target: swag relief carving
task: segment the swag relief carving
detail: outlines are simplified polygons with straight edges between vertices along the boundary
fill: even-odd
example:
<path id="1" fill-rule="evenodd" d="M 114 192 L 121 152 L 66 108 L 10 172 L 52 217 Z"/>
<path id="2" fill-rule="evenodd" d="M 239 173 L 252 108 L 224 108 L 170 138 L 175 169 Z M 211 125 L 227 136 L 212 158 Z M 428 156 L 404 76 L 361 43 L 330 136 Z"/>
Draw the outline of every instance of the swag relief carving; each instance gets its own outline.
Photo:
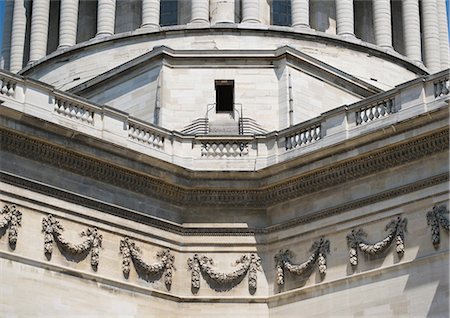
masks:
<path id="1" fill-rule="evenodd" d="M 14 249 L 16 245 L 18 236 L 18 227 L 21 226 L 22 217 L 22 213 L 16 209 L 15 205 L 5 205 L 1 211 L 0 228 L 0 236 L 4 236 L 3 235 L 8 228 L 8 241 L 11 248 Z"/>
<path id="2" fill-rule="evenodd" d="M 387 224 L 385 230 L 390 233 L 382 240 L 372 244 L 368 243 L 365 239 L 367 235 L 362 229 L 352 230 L 350 234 L 347 235 L 347 241 L 350 248 L 349 255 L 349 259 L 352 266 L 356 266 L 358 263 L 358 256 L 357 251 L 358 249 L 369 255 L 378 255 L 384 252 L 392 243 L 395 238 L 396 244 L 396 252 L 401 257 L 404 252 L 404 238 L 407 228 L 407 219 L 399 216 L 397 219 L 393 220 Z"/>
<path id="3" fill-rule="evenodd" d="M 448 232 L 449 230 L 449 218 L 445 216 L 449 214 L 448 209 L 443 205 L 440 206 L 433 206 L 432 210 L 428 211 L 426 215 L 427 219 L 427 224 L 431 226 L 432 236 L 432 241 L 433 245 L 437 248 L 440 243 L 440 226 Z"/>
<path id="4" fill-rule="evenodd" d="M 48 217 L 43 219 L 42 224 L 42 232 L 44 232 L 44 247 L 45 253 L 50 259 L 53 249 L 53 242 L 55 241 L 61 250 L 76 260 L 85 258 L 90 251 L 91 253 L 91 266 L 96 271 L 99 263 L 99 250 L 102 244 L 102 235 L 98 233 L 97 228 L 93 228 L 89 227 L 84 231 L 80 233 L 80 236 L 86 238 L 81 244 L 74 244 L 67 241 L 62 235 L 64 228 L 62 224 L 52 215 L 48 215 Z"/>
<path id="5" fill-rule="evenodd" d="M 164 280 L 167 290 L 170 290 L 172 283 L 172 276 L 175 269 L 174 265 L 174 256 L 169 249 L 160 250 L 156 255 L 159 261 L 150 265 L 143 260 L 141 256 L 142 252 L 130 238 L 126 237 L 120 241 L 120 252 L 123 256 L 122 265 L 122 270 L 125 277 L 128 278 L 130 271 L 130 264 L 133 263 L 139 276 L 147 280 L 152 280 L 152 277 L 159 275 L 164 275 Z"/>
<path id="6" fill-rule="evenodd" d="M 193 257 L 188 259 L 188 267 L 191 272 L 191 288 L 193 293 L 196 293 L 200 287 L 200 276 L 203 276 L 210 286 L 217 291 L 222 291 L 231 289 L 242 281 L 242 280 L 248 272 L 248 287 L 251 294 L 255 294 L 257 287 L 257 272 L 261 270 L 261 259 L 255 254 L 241 256 L 235 263 L 238 267 L 233 271 L 229 273 L 223 273 L 219 272 L 213 268 L 214 262 L 211 258 L 195 254 Z"/>
<path id="7" fill-rule="evenodd" d="M 325 275 L 327 267 L 326 266 L 326 254 L 328 254 L 330 250 L 330 246 L 329 241 L 321 237 L 320 240 L 314 242 L 310 250 L 312 253 L 306 261 L 300 264 L 293 264 L 291 260 L 293 256 L 292 251 L 288 249 L 284 250 L 280 250 L 275 256 L 276 271 L 277 277 L 277 284 L 282 286 L 285 282 L 285 271 L 289 272 L 296 275 L 301 275 L 314 267 L 317 262 L 318 268 L 321 275 Z"/>

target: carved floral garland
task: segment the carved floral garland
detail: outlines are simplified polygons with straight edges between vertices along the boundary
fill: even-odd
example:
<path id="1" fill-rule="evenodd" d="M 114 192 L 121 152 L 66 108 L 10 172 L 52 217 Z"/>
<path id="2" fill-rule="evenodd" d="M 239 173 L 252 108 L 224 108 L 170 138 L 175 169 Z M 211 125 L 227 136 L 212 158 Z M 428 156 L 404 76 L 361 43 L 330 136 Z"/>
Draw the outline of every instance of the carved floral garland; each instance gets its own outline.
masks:
<path id="1" fill-rule="evenodd" d="M 99 261 L 99 249 L 102 243 L 102 235 L 98 233 L 97 228 L 88 227 L 85 231 L 81 232 L 80 236 L 88 238 L 85 241 L 79 244 L 73 244 L 69 242 L 62 237 L 62 233 L 64 229 L 61 223 L 55 219 L 53 215 L 48 215 L 48 217 L 43 219 L 42 224 L 42 230 L 44 233 L 44 249 L 46 254 L 51 256 L 53 249 L 53 241 L 56 241 L 63 251 L 71 255 L 82 255 L 91 251 L 91 265 L 94 270 L 97 269 Z"/>
<path id="2" fill-rule="evenodd" d="M 445 215 L 450 213 L 444 204 L 440 206 L 434 206 L 431 211 L 428 211 L 426 215 L 427 219 L 427 225 L 431 225 L 432 237 L 432 244 L 437 248 L 440 243 L 440 226 L 442 226 L 448 233 L 449 229 L 449 220 Z"/>
<path id="3" fill-rule="evenodd" d="M 396 251 L 399 256 L 402 256 L 404 252 L 404 237 L 406 232 L 407 220 L 408 219 L 399 217 L 397 219 L 392 221 L 386 225 L 386 231 L 389 230 L 389 234 L 382 240 L 373 244 L 368 243 L 364 238 L 368 235 L 361 229 L 355 230 L 354 228 L 351 233 L 347 235 L 347 240 L 350 247 L 349 256 L 351 265 L 356 266 L 358 262 L 357 248 L 368 255 L 378 255 L 385 251 L 396 238 Z"/>
<path id="4" fill-rule="evenodd" d="M 198 290 L 200 287 L 200 277 L 202 273 L 220 286 L 228 286 L 237 281 L 248 273 L 248 285 L 251 293 L 255 292 L 257 287 L 257 273 L 261 268 L 261 258 L 254 254 L 241 256 L 235 263 L 240 266 L 238 268 L 230 273 L 219 273 L 210 266 L 215 264 L 212 259 L 205 256 L 200 256 L 196 253 L 193 257 L 188 259 L 188 266 L 192 273 L 191 276 L 191 285 L 193 289 Z"/>
<path id="5" fill-rule="evenodd" d="M 159 260 L 159 262 L 149 265 L 143 260 L 141 256 L 142 252 L 130 238 L 126 237 L 120 241 L 120 252 L 123 257 L 122 266 L 122 270 L 125 277 L 128 277 L 130 270 L 130 266 L 131 260 L 137 269 L 142 273 L 146 275 L 155 275 L 163 271 L 164 281 L 167 289 L 170 290 L 172 282 L 172 276 L 174 268 L 174 255 L 172 255 L 169 249 L 165 249 L 161 250 L 157 253 L 157 257 Z"/>
<path id="6" fill-rule="evenodd" d="M 310 250 L 312 253 L 308 259 L 304 262 L 296 265 L 291 262 L 291 258 L 293 257 L 293 253 L 288 249 L 284 250 L 280 250 L 278 254 L 275 255 L 275 259 L 277 274 L 277 285 L 283 285 L 285 281 L 284 277 L 285 275 L 285 270 L 293 274 L 297 275 L 301 275 L 311 268 L 315 265 L 317 261 L 320 274 L 325 275 L 326 273 L 326 254 L 329 253 L 329 240 L 324 239 L 320 237 L 320 240 L 314 242 Z"/>
<path id="7" fill-rule="evenodd" d="M 0 230 L 4 229 L 9 227 L 8 234 L 8 240 L 11 247 L 15 247 L 17 242 L 18 234 L 18 227 L 21 226 L 22 214 L 19 210 L 16 209 L 15 205 L 10 205 L 12 206 L 5 205 L 1 211 L 1 215 L 4 217 L 0 221 Z"/>

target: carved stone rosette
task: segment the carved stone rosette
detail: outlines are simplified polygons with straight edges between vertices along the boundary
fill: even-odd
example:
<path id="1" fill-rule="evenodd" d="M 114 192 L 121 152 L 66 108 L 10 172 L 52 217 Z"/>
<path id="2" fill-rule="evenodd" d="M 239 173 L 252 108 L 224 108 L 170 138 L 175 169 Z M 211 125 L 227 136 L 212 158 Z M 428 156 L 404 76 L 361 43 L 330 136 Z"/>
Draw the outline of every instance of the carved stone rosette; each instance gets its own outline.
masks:
<path id="1" fill-rule="evenodd" d="M 0 230 L 6 230 L 6 228 L 9 228 L 8 233 L 8 237 L 9 245 L 14 249 L 17 242 L 18 234 L 18 227 L 21 226 L 22 214 L 19 210 L 16 209 L 15 205 L 10 205 L 12 206 L 5 205 L 1 211 L 2 218 L 0 221 Z"/>
<path id="2" fill-rule="evenodd" d="M 432 237 L 432 241 L 433 245 L 437 248 L 440 243 L 440 226 L 448 232 L 449 230 L 449 218 L 445 216 L 449 214 L 448 209 L 443 205 L 439 206 L 433 206 L 432 210 L 428 211 L 426 215 L 427 219 L 427 225 L 431 225 Z"/>
<path id="3" fill-rule="evenodd" d="M 172 277 L 174 268 L 174 256 L 169 249 L 160 250 L 156 255 L 159 262 L 149 265 L 141 257 L 142 252 L 130 238 L 126 237 L 120 241 L 120 252 L 123 257 L 122 266 L 122 270 L 125 277 L 128 277 L 130 270 L 130 263 L 133 262 L 138 273 L 148 276 L 156 275 L 162 272 L 164 276 L 164 282 L 168 290 L 170 290 L 172 283 Z"/>
<path id="4" fill-rule="evenodd" d="M 87 237 L 81 244 L 72 244 L 62 237 L 62 233 L 64 229 L 62 225 L 51 213 L 48 217 L 43 219 L 42 224 L 42 232 L 44 232 L 44 249 L 46 255 L 51 256 L 53 249 L 53 242 L 56 241 L 61 250 L 72 256 L 82 256 L 90 252 L 91 252 L 91 265 L 94 270 L 97 269 L 99 262 L 99 250 L 101 246 L 103 237 L 98 233 L 97 228 L 88 227 L 85 231 L 81 232 L 80 237 Z"/>
<path id="5" fill-rule="evenodd" d="M 284 250 L 280 250 L 275 256 L 275 260 L 277 276 L 277 284 L 282 286 L 285 282 L 285 271 L 289 272 L 296 275 L 301 275 L 312 268 L 317 263 L 320 274 L 325 275 L 327 267 L 326 266 L 326 254 L 328 254 L 330 250 L 329 247 L 329 240 L 321 238 L 314 242 L 310 250 L 312 253 L 306 261 L 300 264 L 293 264 L 291 260 L 293 256 L 292 251 L 288 249 Z"/>
<path id="6" fill-rule="evenodd" d="M 396 251 L 399 256 L 402 256 L 404 252 L 404 238 L 406 231 L 407 223 L 407 219 L 399 216 L 397 219 L 393 220 L 387 224 L 385 230 L 390 233 L 382 240 L 372 244 L 367 242 L 364 238 L 368 235 L 361 229 L 353 229 L 347 236 L 348 244 L 350 248 L 349 255 L 349 260 L 352 266 L 356 266 L 358 263 L 358 256 L 357 251 L 358 249 L 369 255 L 378 255 L 384 252 L 392 243 L 395 238 L 396 244 Z"/>
<path id="7" fill-rule="evenodd" d="M 238 267 L 237 269 L 229 273 L 221 273 L 212 268 L 214 261 L 210 258 L 196 254 L 193 257 L 188 259 L 188 267 L 191 272 L 191 285 L 193 292 L 198 290 L 200 287 L 200 277 L 202 273 L 208 279 L 220 286 L 229 287 L 238 282 L 248 273 L 248 285 L 250 293 L 254 293 L 257 288 L 257 272 L 261 270 L 261 259 L 256 254 L 244 255 L 239 258 L 235 263 Z"/>

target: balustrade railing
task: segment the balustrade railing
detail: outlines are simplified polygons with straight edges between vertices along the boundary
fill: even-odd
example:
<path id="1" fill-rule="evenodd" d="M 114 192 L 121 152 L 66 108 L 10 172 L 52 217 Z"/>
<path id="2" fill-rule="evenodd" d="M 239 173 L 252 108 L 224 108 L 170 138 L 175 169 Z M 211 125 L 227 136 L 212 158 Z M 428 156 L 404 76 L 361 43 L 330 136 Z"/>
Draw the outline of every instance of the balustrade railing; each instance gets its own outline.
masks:
<path id="1" fill-rule="evenodd" d="M 249 154 L 249 147 L 248 142 L 242 141 L 213 141 L 209 142 L 201 142 L 201 157 L 240 157 L 245 156 Z"/>
<path id="2" fill-rule="evenodd" d="M 449 77 L 445 77 L 437 80 L 434 82 L 434 94 L 435 98 L 447 95 L 449 94 L 450 84 Z"/>
<path id="3" fill-rule="evenodd" d="M 156 148 L 163 148 L 165 139 L 164 135 L 156 131 L 149 128 L 146 128 L 137 124 L 129 123 L 128 130 L 128 134 L 129 138 L 136 140 L 144 144 L 149 145 Z"/>
<path id="4" fill-rule="evenodd" d="M 56 113 L 70 118 L 91 124 L 93 124 L 94 111 L 88 107 L 76 103 L 59 97 L 55 97 L 54 109 Z"/>
<path id="5" fill-rule="evenodd" d="M 322 138 L 321 123 L 322 122 L 318 122 L 311 125 L 307 127 L 303 127 L 291 134 L 285 136 L 285 149 L 290 150 L 302 146 L 309 144 L 318 140 Z"/>
<path id="6" fill-rule="evenodd" d="M 394 98 L 388 98 L 388 99 L 380 101 L 370 105 L 362 107 L 356 112 L 356 124 L 359 125 L 370 122 L 377 119 L 387 116 L 397 111 L 394 102 Z"/>
<path id="7" fill-rule="evenodd" d="M 8 77 L 1 74 L 0 75 L 0 94 L 8 96 L 13 96 L 15 92 L 15 89 L 17 81 L 14 80 Z"/>

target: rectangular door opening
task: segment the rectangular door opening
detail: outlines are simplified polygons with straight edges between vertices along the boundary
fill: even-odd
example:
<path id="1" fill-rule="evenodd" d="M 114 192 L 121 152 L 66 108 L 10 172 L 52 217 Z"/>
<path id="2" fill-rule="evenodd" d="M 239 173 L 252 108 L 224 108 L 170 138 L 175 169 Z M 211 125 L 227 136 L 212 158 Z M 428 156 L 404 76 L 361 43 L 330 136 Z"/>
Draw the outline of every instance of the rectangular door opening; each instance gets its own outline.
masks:
<path id="1" fill-rule="evenodd" d="M 234 80 L 215 80 L 216 100 L 216 113 L 222 112 L 234 113 Z"/>

